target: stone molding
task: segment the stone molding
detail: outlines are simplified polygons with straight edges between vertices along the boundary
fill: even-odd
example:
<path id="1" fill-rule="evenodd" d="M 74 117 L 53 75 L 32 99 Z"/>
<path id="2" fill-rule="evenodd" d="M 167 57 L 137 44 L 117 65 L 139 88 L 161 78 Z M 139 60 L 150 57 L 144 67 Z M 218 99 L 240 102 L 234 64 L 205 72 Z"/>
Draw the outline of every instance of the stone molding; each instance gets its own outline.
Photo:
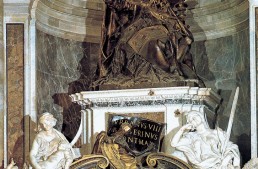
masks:
<path id="1" fill-rule="evenodd" d="M 78 41 L 85 41 L 95 43 L 99 43 L 101 35 L 101 28 L 102 20 L 104 12 L 104 4 L 101 0 L 89 1 L 79 1 L 57 0 L 53 1 L 47 0 L 40 0 L 37 5 L 36 11 L 35 16 L 36 14 L 36 25 L 38 29 L 48 34 L 66 39 L 70 39 Z"/>
<path id="2" fill-rule="evenodd" d="M 220 96 L 209 88 L 190 87 L 186 86 L 184 87 L 174 87 L 154 88 L 136 89 L 116 90 L 94 91 L 86 91 L 70 95 L 72 102 L 75 102 L 82 106 L 82 115 L 80 127 L 72 143 L 76 143 L 81 134 L 82 144 L 85 145 L 87 150 L 91 150 L 95 139 L 95 133 L 105 130 L 109 113 L 123 114 L 138 113 L 151 113 L 162 112 L 164 115 L 164 121 L 167 125 L 165 130 L 166 140 L 163 145 L 170 145 L 170 136 L 167 135 L 171 131 L 183 124 L 183 113 L 193 110 L 204 112 L 209 122 L 214 122 L 216 111 L 221 101 Z M 171 153 L 171 149 L 169 148 L 163 151 L 167 153 Z"/>
<path id="3" fill-rule="evenodd" d="M 186 24 L 190 25 L 190 29 L 192 32 L 196 41 L 209 40 L 232 35 L 237 33 L 248 28 L 249 26 L 248 19 L 249 21 L 249 4 L 248 0 L 231 0 L 229 1 L 219 2 L 215 4 L 208 5 L 204 7 L 199 7 L 192 9 L 188 11 L 187 15 Z"/>
<path id="4" fill-rule="evenodd" d="M 100 43 L 102 19 L 104 12 L 105 6 L 102 0 L 57 0 L 53 1 L 49 0 L 40 0 L 37 5 L 36 14 L 36 24 L 38 29 L 48 34 L 66 39 L 70 39 L 78 41 L 84 41 L 96 43 Z M 190 25 L 190 29 L 194 36 L 196 41 L 212 39 L 233 35 L 240 31 L 248 28 L 249 8 L 249 4 L 248 0 L 230 0 L 209 4 L 204 6 L 200 5 L 193 6 L 189 5 L 190 10 L 188 11 L 187 24 Z M 190 3 L 199 3 L 194 0 Z"/>
<path id="5" fill-rule="evenodd" d="M 78 93 L 70 95 L 72 102 L 76 102 L 84 107 L 83 109 L 88 106 L 92 108 L 111 107 L 122 107 L 143 106 L 163 105 L 168 104 L 185 104 L 200 105 L 204 105 L 212 111 L 216 111 L 217 108 L 220 103 L 220 99 L 219 95 L 215 93 L 215 92 L 208 88 L 190 87 L 168 87 L 166 88 L 139 89 L 116 90 L 98 91 L 90 91 Z"/>
<path id="6" fill-rule="evenodd" d="M 258 1 L 256 0 L 249 0 L 250 4 L 249 5 L 249 17 L 250 15 L 249 22 L 250 26 L 249 30 L 250 48 L 250 91 L 251 111 L 251 158 L 257 158 L 258 151 L 257 150 L 257 134 L 258 136 L 257 129 L 257 80 L 257 44 L 257 40 L 256 36 L 257 32 L 256 33 L 257 26 L 256 21 L 257 23 L 256 14 L 256 10 L 258 7 Z"/>

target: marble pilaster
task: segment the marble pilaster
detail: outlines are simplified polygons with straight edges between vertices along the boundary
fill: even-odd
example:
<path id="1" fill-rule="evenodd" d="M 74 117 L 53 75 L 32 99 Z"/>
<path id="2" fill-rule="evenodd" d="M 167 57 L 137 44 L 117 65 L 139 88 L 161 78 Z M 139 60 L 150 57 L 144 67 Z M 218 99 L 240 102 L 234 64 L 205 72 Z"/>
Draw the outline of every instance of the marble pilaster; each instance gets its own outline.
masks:
<path id="1" fill-rule="evenodd" d="M 24 104 L 25 106 L 24 99 L 24 89 L 25 87 L 24 70 L 24 25 L 23 24 L 7 24 L 6 27 L 7 35 L 6 42 L 7 51 L 6 55 L 7 65 L 7 96 L 6 98 L 7 102 L 7 136 L 8 144 L 7 152 L 8 162 L 12 158 L 16 159 L 17 166 L 22 167 L 24 161 L 23 154 L 24 150 L 24 146 L 20 146 L 25 144 L 24 137 Z"/>
<path id="2" fill-rule="evenodd" d="M 1 0 L 0 3 L 0 44 L 0 168 L 3 167 L 5 158 L 6 147 L 5 144 L 5 128 L 6 130 L 5 123 L 6 123 L 5 120 L 6 114 L 5 109 L 6 105 L 5 98 L 6 92 L 5 94 L 6 83 L 6 79 L 5 72 L 6 74 L 5 67 L 5 61 L 4 49 L 3 30 L 3 1 Z"/>
<path id="3" fill-rule="evenodd" d="M 22 24 L 24 28 L 23 32 L 24 36 L 24 48 L 22 52 L 24 55 L 23 64 L 24 62 L 24 87 L 23 98 L 24 104 L 22 105 L 24 112 L 20 112 L 23 118 L 23 122 L 24 132 L 22 137 L 26 140 L 25 144 L 19 144 L 18 142 L 14 143 L 17 144 L 24 150 L 18 160 L 16 155 L 9 157 L 5 153 L 4 166 L 2 167 L 6 167 L 9 162 L 8 159 L 13 157 L 15 161 L 19 162 L 19 166 L 22 167 L 21 161 L 28 163 L 28 159 L 27 158 L 29 150 L 30 145 L 30 141 L 31 140 L 27 139 L 32 137 L 34 132 L 29 132 L 31 128 L 36 127 L 32 124 L 32 120 L 30 117 L 31 113 L 34 113 L 29 111 L 34 109 L 35 105 L 32 105 L 33 101 L 30 100 L 31 90 L 35 89 L 34 85 L 30 83 L 30 80 L 34 78 L 30 73 L 32 64 L 30 55 L 31 55 L 30 48 L 31 43 L 30 42 L 29 33 L 30 35 L 29 28 L 29 1 L 25 0 L 20 0 L 19 3 L 12 1 L 5 0 L 4 3 L 4 31 L 5 29 L 6 24 Z M 6 135 L 5 140 L 5 143 L 12 142 Z M 13 132 L 17 126 L 13 126 L 8 128 Z M 6 114 L 7 112 L 7 105 L 4 110 Z M 7 152 L 7 145 L 6 143 L 5 152 Z M 9 125 L 7 120 L 5 126 Z M 4 32 L 4 37 L 6 37 L 6 33 Z M 7 73 L 6 67 L 5 69 L 6 73 Z M 5 119 L 6 121 L 7 114 L 6 115 Z M 16 154 L 21 154 L 20 152 Z"/>
<path id="4" fill-rule="evenodd" d="M 257 27 L 256 9 L 258 6 L 258 1 L 256 0 L 249 0 L 249 17 L 250 15 L 249 22 L 250 26 L 249 30 L 250 42 L 250 86 L 251 106 L 251 153 L 251 157 L 256 159 L 257 155 L 257 66 L 256 68 L 257 60 L 257 55 L 256 57 L 257 51 L 256 41 Z"/>

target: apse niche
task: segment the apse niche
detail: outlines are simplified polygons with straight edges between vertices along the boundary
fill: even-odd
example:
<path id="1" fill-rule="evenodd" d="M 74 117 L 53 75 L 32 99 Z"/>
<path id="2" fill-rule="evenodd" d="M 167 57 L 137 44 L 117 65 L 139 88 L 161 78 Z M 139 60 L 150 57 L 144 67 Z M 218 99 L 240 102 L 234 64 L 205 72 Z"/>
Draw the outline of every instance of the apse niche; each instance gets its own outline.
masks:
<path id="1" fill-rule="evenodd" d="M 81 5 L 77 4 L 72 4 L 68 2 L 58 3 L 58 1 L 49 4 L 45 1 L 40 1 L 38 8 L 47 8 L 48 10 L 38 10 L 37 37 L 37 94 L 38 114 L 48 111 L 54 114 L 58 121 L 57 128 L 71 141 L 77 132 L 81 121 L 80 105 L 71 102 L 69 95 L 83 91 L 98 90 L 102 88 L 94 88 L 91 82 L 95 82 L 100 72 L 100 66 L 101 44 L 101 32 L 102 20 L 104 13 L 104 4 L 101 0 L 92 2 L 86 2 Z M 239 146 L 243 164 L 247 162 L 250 158 L 250 118 L 249 114 L 250 110 L 250 91 L 249 86 L 250 82 L 249 73 L 249 44 L 248 1 L 236 0 L 215 0 L 211 1 L 201 0 L 190 0 L 186 2 L 187 6 L 185 21 L 193 35 L 194 39 L 191 45 L 192 64 L 200 82 L 205 84 L 206 88 L 210 88 L 214 91 L 223 99 L 217 111 L 217 121 L 215 125 L 219 125 L 222 129 L 226 130 L 236 87 L 240 88 L 239 96 L 231 136 L 231 140 Z M 47 21 L 43 20 L 41 16 L 48 16 L 48 12 L 52 14 L 52 18 Z M 68 11 L 57 7 L 61 4 L 72 9 Z M 136 88 L 144 88 L 145 85 L 139 83 Z M 169 87 L 169 84 L 164 83 L 162 87 Z M 67 17 L 58 17 L 60 14 Z M 81 143 L 77 143 L 78 148 Z"/>

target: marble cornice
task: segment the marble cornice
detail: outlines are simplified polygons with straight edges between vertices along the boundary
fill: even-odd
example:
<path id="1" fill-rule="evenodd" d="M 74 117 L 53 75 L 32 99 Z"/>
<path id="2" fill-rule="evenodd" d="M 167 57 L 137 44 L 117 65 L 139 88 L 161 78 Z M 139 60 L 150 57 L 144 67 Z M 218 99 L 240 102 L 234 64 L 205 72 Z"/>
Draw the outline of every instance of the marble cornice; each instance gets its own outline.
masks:
<path id="1" fill-rule="evenodd" d="M 200 6 L 193 7 L 189 7 L 188 14 L 186 15 L 193 14 L 197 17 L 199 15 L 208 15 L 212 14 L 217 13 L 220 11 L 229 10 L 227 9 L 233 8 L 239 6 L 239 4 L 248 2 L 248 0 L 227 0 L 229 1 L 220 2 L 214 3 L 216 4 L 211 4 L 204 6 L 198 7 Z"/>
<path id="2" fill-rule="evenodd" d="M 25 3 L 29 4 L 30 2 L 30 0 L 4 0 L 1 2 L 6 3 L 11 3 L 15 4 L 20 3 Z"/>
<path id="3" fill-rule="evenodd" d="M 37 29 L 45 33 L 55 36 L 65 39 L 69 39 L 71 40 L 83 42 L 86 41 L 86 42 L 99 43 L 100 39 L 100 34 L 99 36 L 95 35 L 82 34 L 71 32 L 66 31 L 61 29 L 54 26 L 48 25 L 46 25 L 40 22 L 36 21 L 36 25 Z M 97 29 L 98 28 L 94 29 L 97 30 Z"/>
<path id="4" fill-rule="evenodd" d="M 104 9 L 103 2 L 102 4 L 98 3 L 100 1 L 95 1 L 89 5 L 79 7 L 72 4 L 68 4 L 61 0 L 52 1 L 46 0 L 40 0 L 37 5 L 36 12 L 36 25 L 38 29 L 48 34 L 66 39 L 70 39 L 78 41 L 85 41 L 95 43 L 99 43 L 101 35 L 101 27 Z"/>
<path id="5" fill-rule="evenodd" d="M 89 4 L 82 6 L 75 6 L 72 4 L 68 4 L 64 3 L 60 0 L 56 0 L 52 2 L 48 0 L 40 0 L 41 3 L 58 13 L 63 13 L 61 14 L 69 15 L 69 14 L 73 16 L 88 17 L 89 15 L 93 16 L 97 15 L 98 12 L 101 12 L 101 16 L 102 18 L 103 14 L 105 7 L 103 2 L 90 2 Z M 93 13 L 91 13 L 95 11 L 97 12 Z M 88 12 L 89 11 L 91 12 Z"/>
<path id="6" fill-rule="evenodd" d="M 217 3 L 215 4 L 197 8 L 189 10 L 187 15 L 188 17 L 186 22 L 190 25 L 190 29 L 192 32 L 196 41 L 206 40 L 219 38 L 232 35 L 237 33 L 248 28 L 249 26 L 248 22 L 249 18 L 249 2 L 246 0 L 232 0 L 230 1 Z"/>
<path id="7" fill-rule="evenodd" d="M 17 14 L 27 14 L 28 16 L 29 10 L 29 4 L 27 3 L 5 3 L 2 5 L 4 5 L 3 7 L 5 15 L 6 16 Z"/>
<path id="8" fill-rule="evenodd" d="M 74 94 L 70 95 L 72 101 L 77 103 L 85 107 L 89 106 L 93 108 L 110 107 L 122 107 L 143 106 L 163 105 L 176 104 L 180 104 L 205 105 L 209 109 L 213 111 L 217 108 L 221 100 L 220 96 L 210 89 L 209 88 L 187 87 L 168 87 L 166 88 L 139 89 L 116 90 L 98 91 L 87 91 Z"/>
<path id="9" fill-rule="evenodd" d="M 104 11 L 105 6 L 103 0 L 57 0 L 54 2 L 61 4 L 76 7 L 85 9 L 89 9 L 100 10 Z"/>

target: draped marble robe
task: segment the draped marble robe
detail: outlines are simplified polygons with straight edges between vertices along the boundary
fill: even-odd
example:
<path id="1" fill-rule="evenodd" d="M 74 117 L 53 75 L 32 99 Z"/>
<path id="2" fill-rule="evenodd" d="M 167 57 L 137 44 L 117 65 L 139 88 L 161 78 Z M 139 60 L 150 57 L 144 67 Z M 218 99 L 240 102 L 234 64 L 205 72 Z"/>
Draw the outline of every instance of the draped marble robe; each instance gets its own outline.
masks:
<path id="1" fill-rule="evenodd" d="M 214 129 L 210 129 L 206 120 L 201 112 L 191 111 L 186 115 L 187 120 L 187 124 L 184 126 L 177 132 L 172 140 L 171 145 L 177 149 L 172 155 L 176 156 L 192 165 L 193 169 L 233 169 L 240 168 L 240 155 L 239 150 L 237 145 L 232 143 L 232 142 L 227 140 L 227 134 L 219 128 Z"/>

